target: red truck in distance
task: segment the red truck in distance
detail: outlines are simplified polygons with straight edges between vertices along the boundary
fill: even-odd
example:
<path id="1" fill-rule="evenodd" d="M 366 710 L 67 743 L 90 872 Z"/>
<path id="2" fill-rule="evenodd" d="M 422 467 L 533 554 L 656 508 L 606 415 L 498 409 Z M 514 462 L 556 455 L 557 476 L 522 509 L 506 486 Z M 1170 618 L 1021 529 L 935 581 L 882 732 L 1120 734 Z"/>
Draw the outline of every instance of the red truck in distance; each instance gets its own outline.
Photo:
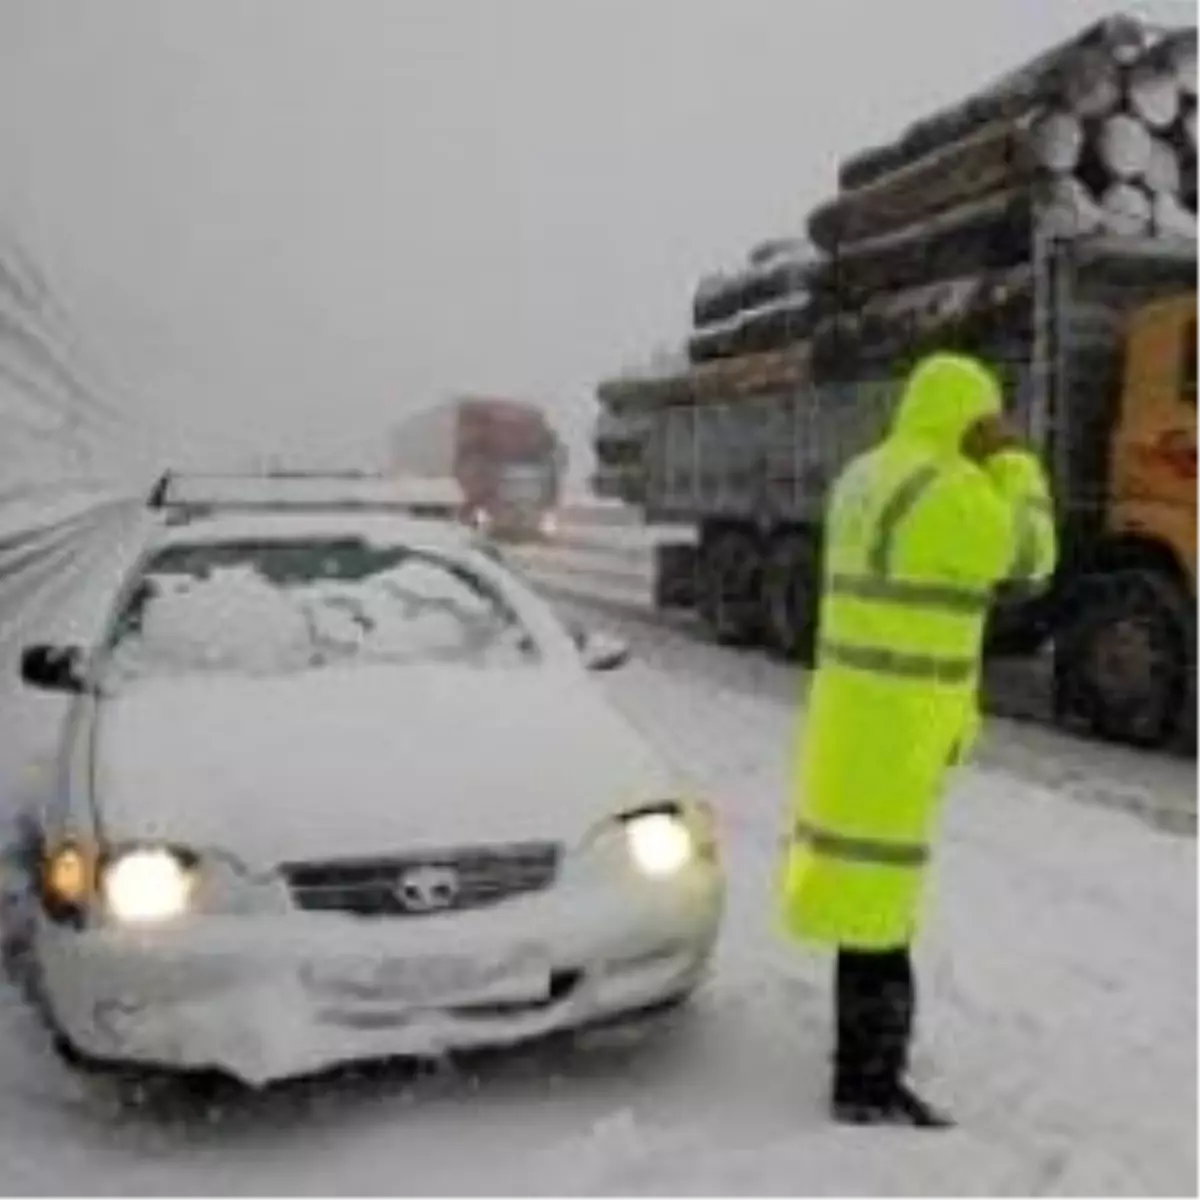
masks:
<path id="1" fill-rule="evenodd" d="M 454 479 L 462 493 L 462 518 L 495 537 L 508 540 L 534 540 L 552 538 L 557 531 L 557 512 L 566 459 L 565 447 L 540 408 L 527 402 L 494 398 L 461 397 L 417 413 L 395 427 L 391 438 L 390 472 L 400 477 Z"/>

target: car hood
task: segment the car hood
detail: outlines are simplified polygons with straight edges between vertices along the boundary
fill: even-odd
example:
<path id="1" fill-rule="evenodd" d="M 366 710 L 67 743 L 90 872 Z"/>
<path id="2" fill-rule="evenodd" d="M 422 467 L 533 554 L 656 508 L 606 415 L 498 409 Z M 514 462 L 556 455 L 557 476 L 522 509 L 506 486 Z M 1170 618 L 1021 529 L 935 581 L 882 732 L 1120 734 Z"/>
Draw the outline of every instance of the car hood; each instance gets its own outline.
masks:
<path id="1" fill-rule="evenodd" d="M 165 839 L 198 848 L 221 847 L 255 867 L 281 862 L 530 840 L 578 841 L 597 822 L 626 807 L 676 794 L 676 784 L 640 736 L 613 710 L 587 676 L 562 668 L 462 669 L 439 667 L 329 669 L 270 679 L 197 678 L 143 683 L 102 702 L 94 733 L 93 788 L 106 839 Z"/>

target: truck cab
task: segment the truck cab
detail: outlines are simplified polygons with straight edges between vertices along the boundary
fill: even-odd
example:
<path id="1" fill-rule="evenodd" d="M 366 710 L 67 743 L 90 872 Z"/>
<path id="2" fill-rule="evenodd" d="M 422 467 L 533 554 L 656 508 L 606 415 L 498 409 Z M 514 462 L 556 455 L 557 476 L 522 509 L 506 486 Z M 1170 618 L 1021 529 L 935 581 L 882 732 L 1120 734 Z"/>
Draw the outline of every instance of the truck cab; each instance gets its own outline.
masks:
<path id="1" fill-rule="evenodd" d="M 1172 297 L 1146 306 L 1131 317 L 1128 333 L 1121 410 L 1113 441 L 1113 483 L 1107 522 L 1117 538 L 1150 540 L 1170 553 L 1178 570 L 1195 591 L 1197 544 L 1197 422 L 1196 418 L 1197 306 L 1195 294 Z"/>
<path id="2" fill-rule="evenodd" d="M 1197 526 L 1197 427 L 1196 416 L 1197 310 L 1195 291 L 1163 297 L 1134 310 L 1126 321 L 1120 391 L 1108 449 L 1109 471 L 1101 525 L 1061 583 L 1055 635 L 1056 700 L 1061 720 L 1081 720 L 1102 736 L 1149 747 L 1177 739 L 1195 745 L 1195 661 Z"/>
<path id="3" fill-rule="evenodd" d="M 490 400 L 469 400 L 460 404 L 458 436 L 454 470 L 463 487 L 466 518 L 482 531 L 497 539 L 519 541 L 551 538 L 556 531 L 556 509 L 560 487 L 563 447 L 539 408 L 530 405 Z"/>

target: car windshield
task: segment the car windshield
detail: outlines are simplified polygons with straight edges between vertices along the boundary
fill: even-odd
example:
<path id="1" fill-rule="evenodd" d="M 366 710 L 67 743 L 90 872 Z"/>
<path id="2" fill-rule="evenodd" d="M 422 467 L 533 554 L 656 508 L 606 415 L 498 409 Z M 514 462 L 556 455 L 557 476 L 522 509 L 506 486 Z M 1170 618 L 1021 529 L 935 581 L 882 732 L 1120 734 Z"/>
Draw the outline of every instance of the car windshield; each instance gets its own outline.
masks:
<path id="1" fill-rule="evenodd" d="M 105 677 L 110 686 L 142 677 L 201 672 L 280 674 L 351 663 L 426 664 L 439 662 L 481 667 L 523 664 L 537 659 L 537 643 L 500 590 L 460 561 L 431 552 L 399 546 L 378 546 L 354 537 L 300 540 L 232 540 L 173 545 L 153 555 L 121 610 L 109 638 Z"/>

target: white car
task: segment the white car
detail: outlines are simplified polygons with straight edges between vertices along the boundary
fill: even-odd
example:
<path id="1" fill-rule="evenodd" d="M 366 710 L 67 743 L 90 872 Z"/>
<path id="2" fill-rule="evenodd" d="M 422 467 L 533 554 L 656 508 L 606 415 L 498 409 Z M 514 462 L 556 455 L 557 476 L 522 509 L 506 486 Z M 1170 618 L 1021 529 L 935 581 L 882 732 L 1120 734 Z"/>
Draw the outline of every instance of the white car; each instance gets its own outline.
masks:
<path id="1" fill-rule="evenodd" d="M 711 812 L 615 711 L 588 672 L 620 666 L 628 652 L 619 642 L 574 634 L 515 575 L 452 527 L 382 516 L 232 515 L 159 530 L 117 598 L 103 640 L 92 648 L 28 646 L 21 667 L 27 685 L 73 693 L 52 791 L 24 831 L 29 890 L 21 939 L 35 994 L 64 1054 L 82 1062 L 219 1069 L 254 1085 L 355 1060 L 509 1043 L 668 1006 L 687 997 L 703 977 L 719 927 L 725 891 Z"/>

